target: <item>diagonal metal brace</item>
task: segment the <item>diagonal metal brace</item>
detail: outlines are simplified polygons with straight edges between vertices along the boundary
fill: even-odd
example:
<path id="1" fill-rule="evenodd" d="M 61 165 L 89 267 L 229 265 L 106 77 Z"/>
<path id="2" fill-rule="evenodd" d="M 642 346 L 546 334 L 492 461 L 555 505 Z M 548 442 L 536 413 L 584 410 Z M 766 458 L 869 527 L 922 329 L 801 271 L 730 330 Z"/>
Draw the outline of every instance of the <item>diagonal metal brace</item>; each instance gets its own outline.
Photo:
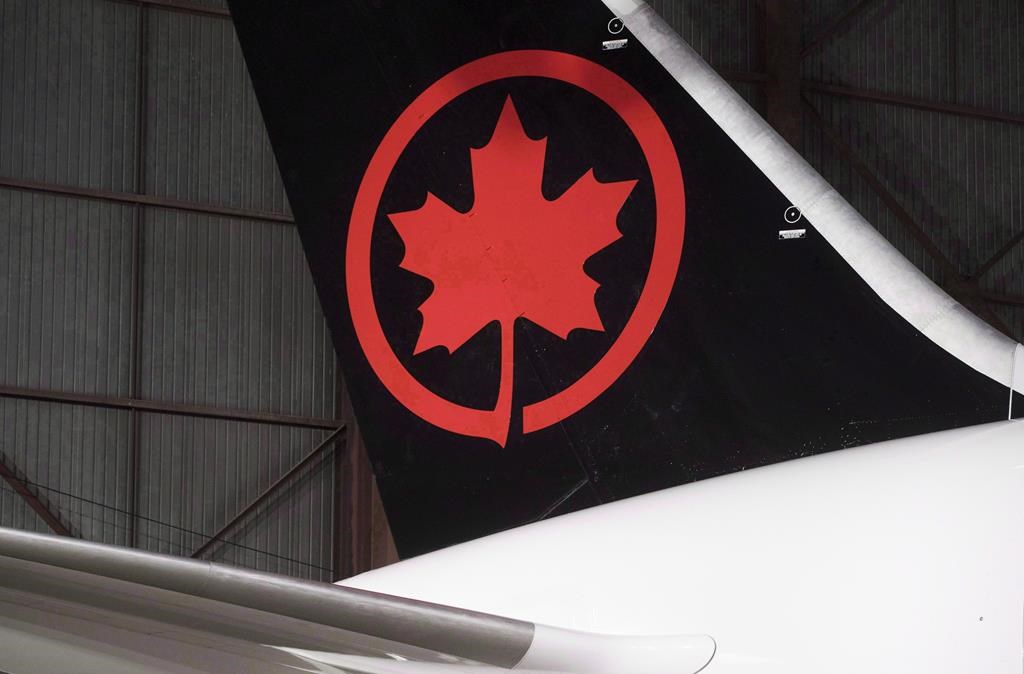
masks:
<path id="1" fill-rule="evenodd" d="M 346 426 L 342 425 L 337 428 L 325 438 L 303 458 L 240 511 L 205 542 L 191 553 L 191 558 L 199 558 L 219 542 L 223 542 L 223 537 L 239 523 L 276 493 L 278 489 L 315 460 L 319 454 L 334 442 L 345 435 Z"/>
<path id="2" fill-rule="evenodd" d="M 74 537 L 69 528 L 62 523 L 59 518 L 29 487 L 24 480 L 18 477 L 16 472 L 0 461 L 0 475 L 14 490 L 50 528 L 55 533 L 62 536 Z"/>

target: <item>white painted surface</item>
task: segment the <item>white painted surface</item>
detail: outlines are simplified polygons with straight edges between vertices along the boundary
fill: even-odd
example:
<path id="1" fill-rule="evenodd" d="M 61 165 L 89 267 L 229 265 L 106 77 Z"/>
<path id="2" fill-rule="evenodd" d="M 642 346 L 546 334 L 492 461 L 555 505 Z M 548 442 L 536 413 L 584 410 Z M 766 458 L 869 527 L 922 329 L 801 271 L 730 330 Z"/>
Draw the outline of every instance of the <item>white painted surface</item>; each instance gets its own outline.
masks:
<path id="1" fill-rule="evenodd" d="M 578 630 L 629 635 L 709 634 L 718 650 L 705 673 L 828 674 L 883 672 L 906 674 L 1020 674 L 1024 642 L 1024 422 L 1000 422 L 821 455 L 717 478 L 586 510 L 457 546 L 350 579 L 344 584 Z"/>
<path id="2" fill-rule="evenodd" d="M 626 636 L 589 633 L 537 625 L 533 644 L 515 670 L 571 672 L 579 674 L 667 674 L 695 674 L 703 670 L 715 654 L 716 646 L 712 638 L 705 635 Z"/>

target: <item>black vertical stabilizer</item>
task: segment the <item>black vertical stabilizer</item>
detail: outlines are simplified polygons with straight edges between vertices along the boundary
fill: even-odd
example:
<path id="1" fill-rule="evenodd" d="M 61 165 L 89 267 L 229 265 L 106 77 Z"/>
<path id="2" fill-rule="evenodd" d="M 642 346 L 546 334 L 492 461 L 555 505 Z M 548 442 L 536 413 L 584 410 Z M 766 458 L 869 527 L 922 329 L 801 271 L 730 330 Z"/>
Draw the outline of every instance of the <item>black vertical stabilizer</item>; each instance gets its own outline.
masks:
<path id="1" fill-rule="evenodd" d="M 881 300 L 652 57 L 598 0 L 452 0 L 448 2 L 231 0 L 231 10 L 400 551 L 405 557 L 564 512 L 707 477 L 853 445 L 1005 418 L 1007 390 L 940 349 Z"/>

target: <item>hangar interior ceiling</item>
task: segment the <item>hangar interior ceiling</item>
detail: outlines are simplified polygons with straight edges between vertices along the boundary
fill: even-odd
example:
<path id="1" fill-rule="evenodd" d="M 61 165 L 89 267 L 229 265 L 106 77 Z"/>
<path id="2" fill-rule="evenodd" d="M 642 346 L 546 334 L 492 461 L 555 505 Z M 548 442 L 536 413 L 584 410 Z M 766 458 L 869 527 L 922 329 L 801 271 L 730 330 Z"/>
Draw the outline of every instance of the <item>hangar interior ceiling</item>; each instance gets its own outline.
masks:
<path id="1" fill-rule="evenodd" d="M 0 0 L 0 478 L 0 524 L 236 564 L 324 581 L 344 577 L 397 559 L 226 6 L 222 0 Z M 1020 0 L 656 0 L 652 5 L 870 221 L 917 266 L 994 327 L 1020 340 L 1024 335 L 1024 13 Z"/>

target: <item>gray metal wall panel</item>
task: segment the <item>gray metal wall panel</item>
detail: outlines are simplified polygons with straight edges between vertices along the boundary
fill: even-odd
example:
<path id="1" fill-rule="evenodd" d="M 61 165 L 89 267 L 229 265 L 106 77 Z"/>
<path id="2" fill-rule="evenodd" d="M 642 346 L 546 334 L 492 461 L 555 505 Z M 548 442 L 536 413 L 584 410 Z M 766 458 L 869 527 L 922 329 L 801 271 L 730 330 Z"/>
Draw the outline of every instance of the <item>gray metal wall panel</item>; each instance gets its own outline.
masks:
<path id="1" fill-rule="evenodd" d="M 982 166 L 987 161 L 995 163 L 992 173 L 1000 178 L 997 185 L 982 185 L 994 205 L 990 211 L 981 210 L 978 214 L 979 227 L 983 232 L 984 221 L 996 215 L 1009 225 L 1000 235 L 999 244 L 1005 243 L 1014 234 L 1024 231 L 1024 136 L 1024 127 L 995 124 L 983 124 L 990 137 L 990 150 L 987 156 L 982 157 Z M 1010 295 L 1024 298 L 1024 243 L 1018 243 L 981 278 L 979 284 L 984 290 L 1003 295 Z M 1024 306 L 999 306 L 998 311 L 1017 336 L 1024 335 Z"/>
<path id="2" fill-rule="evenodd" d="M 1024 281 L 1022 281 L 1020 270 L 1024 264 L 1024 252 L 1018 247 L 995 266 L 983 280 L 980 285 L 987 290 L 1002 294 L 1007 294 L 1019 298 L 1024 296 Z M 1014 335 L 1024 335 L 1024 306 L 1018 305 L 995 304 L 991 306 L 1009 328 Z"/>
<path id="3" fill-rule="evenodd" d="M 297 476 L 273 498 L 260 508 L 227 539 L 231 544 L 221 546 L 210 555 L 211 559 L 237 565 L 323 581 L 332 581 L 332 541 L 334 522 L 333 504 L 334 456 L 333 451 L 325 451 L 317 462 Z"/>
<path id="4" fill-rule="evenodd" d="M 39 533 L 52 533 L 44 521 L 35 514 L 24 499 L 4 480 L 0 480 L 0 526 L 31 531 Z"/>
<path id="5" fill-rule="evenodd" d="M 843 14 L 856 0 L 801 0 L 801 31 L 805 45 L 829 26 L 835 19 Z"/>
<path id="6" fill-rule="evenodd" d="M 0 0 L 0 175 L 98 188 L 132 191 L 135 170 L 135 137 L 137 8 L 104 0 Z"/>
<path id="7" fill-rule="evenodd" d="M 33 484 L 33 488 L 72 532 L 87 539 L 115 544 L 127 544 L 127 517 L 129 491 L 128 412 L 65 404 L 0 398 L 0 457 L 8 467 L 16 466 L 19 474 Z M 0 502 L 0 524 L 49 531 L 36 515 L 5 496 Z"/>
<path id="8" fill-rule="evenodd" d="M 327 433 L 322 431 L 226 421 L 143 414 L 140 471 L 139 547 L 163 553 L 188 555 L 311 450 Z M 207 558 L 317 579 L 328 578 L 331 564 L 330 534 L 333 523 L 331 452 L 326 452 L 322 461 L 301 475 L 228 536 L 225 544 L 212 549 Z"/>
<path id="9" fill-rule="evenodd" d="M 129 389 L 131 334 L 131 207 L 18 191 L 0 189 L 0 384 L 106 395 L 126 395 Z"/>
<path id="10" fill-rule="evenodd" d="M 846 100 L 822 95 L 811 98 L 875 171 L 949 258 L 965 273 L 975 269 L 1015 233 L 1024 229 L 1019 207 L 1022 181 L 1021 144 L 1024 139 L 1024 127 L 951 115 L 867 102 Z"/>
<path id="11" fill-rule="evenodd" d="M 957 4 L 958 56 L 957 62 L 958 80 L 957 102 L 1008 113 L 1024 114 L 1024 4 L 1019 0 L 986 0 L 974 3 L 959 0 Z"/>
<path id="12" fill-rule="evenodd" d="M 660 15 L 699 53 L 714 67 L 753 71 L 759 70 L 761 61 L 760 32 L 761 21 L 758 0 L 725 0 L 717 2 L 708 2 L 704 0 L 650 0 L 649 4 Z"/>
<path id="13" fill-rule="evenodd" d="M 875 2 L 857 16 L 846 30 L 838 34 L 804 62 L 804 76 L 816 81 L 875 90 L 933 100 L 948 100 L 953 96 L 952 17 L 948 3 L 931 0 L 903 0 L 899 2 Z"/>
<path id="14" fill-rule="evenodd" d="M 147 398 L 331 418 L 335 416 L 335 356 L 295 227 L 151 209 L 146 213 L 143 296 L 143 329 L 141 361 L 142 395 Z"/>
<path id="15" fill-rule="evenodd" d="M 752 107 L 763 114 L 763 98 L 761 85 L 749 82 L 741 82 L 733 81 L 729 83 L 746 101 Z"/>
<path id="16" fill-rule="evenodd" d="M 954 235 L 963 246 L 962 269 L 971 274 L 1014 235 L 1024 230 L 1024 214 L 1021 209 L 1024 198 L 1024 126 L 975 119 L 940 116 L 944 133 L 932 149 L 933 155 L 944 156 L 951 174 L 955 177 L 941 195 L 943 208 L 949 215 L 948 226 L 954 229 Z M 1017 281 L 1024 281 L 1024 265 L 1017 264 L 1013 274 Z M 1024 338 L 1023 331 L 1016 336 Z"/>
<path id="17" fill-rule="evenodd" d="M 935 280 L 942 281 L 938 267 L 870 187 L 805 115 L 803 154 L 814 167 L 871 223 L 907 258 Z M 866 116 L 863 109 L 846 100 L 836 100 L 822 96 L 810 96 L 811 100 L 831 127 L 866 160 L 876 167 L 876 173 L 885 170 L 888 157 L 887 153 L 883 158 L 886 162 L 879 162 L 873 129 L 877 120 Z M 880 177 L 892 191 L 892 175 L 886 177 L 883 172 Z M 896 192 L 905 208 L 912 209 L 902 193 Z M 894 172 L 901 171 L 903 164 L 888 167 Z"/>
<path id="18" fill-rule="evenodd" d="M 183 200 L 264 211 L 287 212 L 288 206 L 275 160 L 231 21 L 151 9 L 149 13 L 148 98 L 146 149 L 147 192 Z"/>
<path id="19" fill-rule="evenodd" d="M 1024 309 L 1020 306 L 1011 306 L 992 304 L 992 309 L 1008 327 L 1013 335 L 1020 335 L 1024 334 Z"/>

